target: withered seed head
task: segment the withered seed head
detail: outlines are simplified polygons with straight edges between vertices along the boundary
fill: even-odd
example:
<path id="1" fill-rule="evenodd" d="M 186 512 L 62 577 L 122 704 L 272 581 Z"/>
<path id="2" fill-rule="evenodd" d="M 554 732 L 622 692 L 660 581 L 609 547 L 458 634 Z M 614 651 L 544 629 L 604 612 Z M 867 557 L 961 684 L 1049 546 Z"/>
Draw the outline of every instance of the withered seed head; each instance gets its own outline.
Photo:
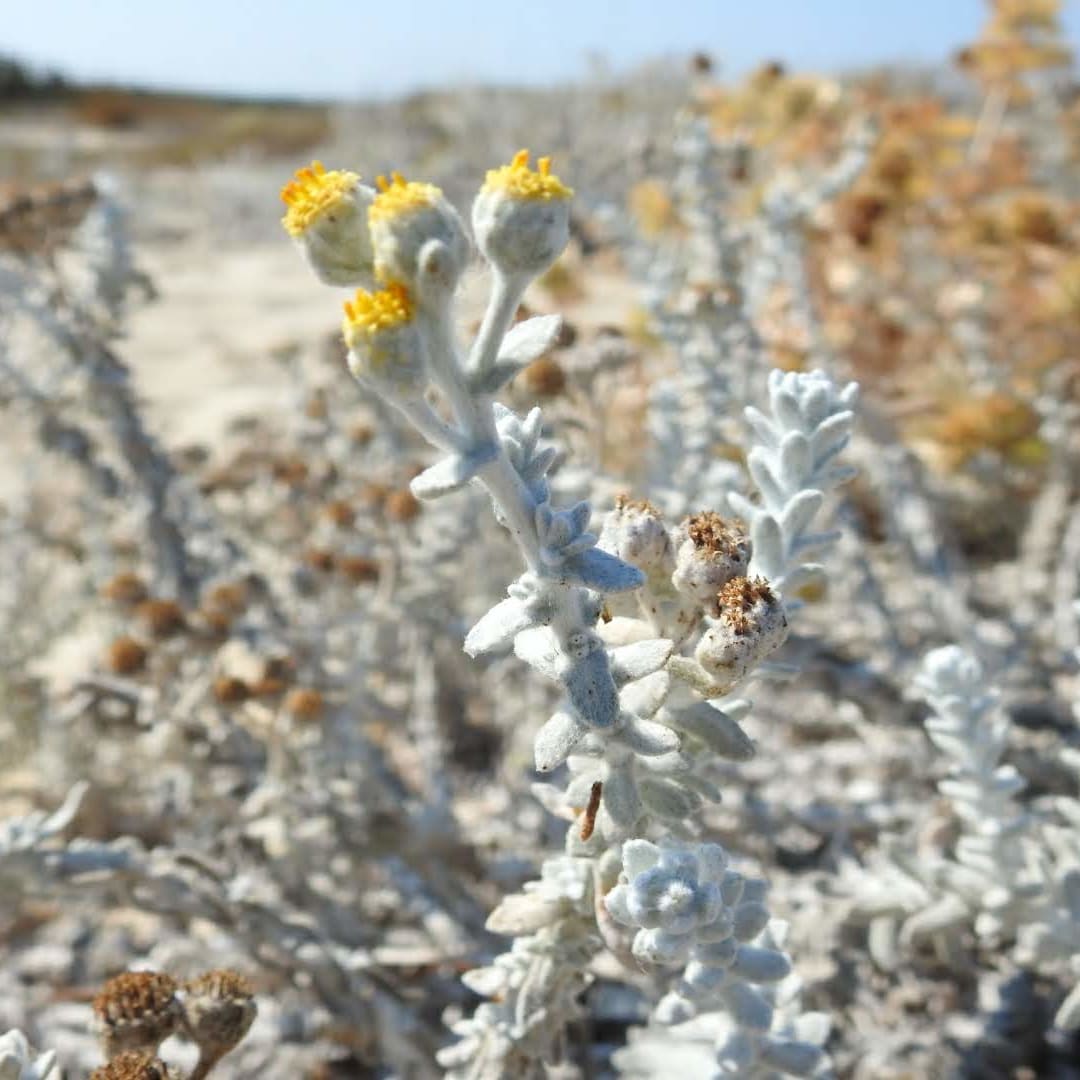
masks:
<path id="1" fill-rule="evenodd" d="M 311 688 L 296 688 L 287 695 L 284 704 L 285 709 L 295 720 L 309 721 L 317 719 L 321 716 L 325 704 L 322 692 Z"/>
<path id="2" fill-rule="evenodd" d="M 566 375 L 562 366 L 553 357 L 542 357 L 526 367 L 523 373 L 524 383 L 529 393 L 541 397 L 553 397 L 562 393 L 566 385 Z"/>
<path id="3" fill-rule="evenodd" d="M 304 555 L 305 562 L 313 569 L 322 572 L 329 572 L 334 569 L 335 557 L 334 553 L 328 550 L 320 548 L 309 548 Z"/>
<path id="4" fill-rule="evenodd" d="M 136 614 L 153 636 L 161 638 L 168 637 L 182 630 L 186 624 L 183 609 L 176 601 L 163 599 L 148 599 L 137 605 Z"/>
<path id="5" fill-rule="evenodd" d="M 674 531 L 673 538 L 676 548 L 676 563 L 671 582 L 678 591 L 706 609 L 710 614 L 714 613 L 717 593 L 729 581 L 745 574 L 751 560 L 752 544 L 741 522 L 726 520 L 714 512 L 704 512 L 685 519 Z"/>
<path id="6" fill-rule="evenodd" d="M 627 493 L 621 493 L 615 497 L 615 508 L 619 510 L 632 510 L 652 515 L 656 517 L 661 517 L 660 511 L 650 502 L 646 499 L 634 499 Z"/>
<path id="7" fill-rule="evenodd" d="M 239 678 L 228 676 L 221 676 L 214 680 L 213 690 L 215 698 L 222 704 L 236 704 L 244 701 L 251 695 L 251 690 L 247 684 Z"/>
<path id="8" fill-rule="evenodd" d="M 348 501 L 341 499 L 335 499 L 325 505 L 324 510 L 325 516 L 337 527 L 349 527 L 354 523 L 355 515 L 355 509 Z"/>
<path id="9" fill-rule="evenodd" d="M 418 499 L 406 488 L 389 493 L 383 504 L 383 509 L 386 515 L 390 520 L 398 522 L 407 522 L 416 518 L 421 510 L 421 505 Z"/>
<path id="10" fill-rule="evenodd" d="M 174 1075 L 162 1061 L 156 1057 L 136 1051 L 128 1051 L 115 1056 L 107 1063 L 95 1069 L 91 1075 L 89 1080 L 170 1080 Z"/>
<path id="11" fill-rule="evenodd" d="M 107 657 L 107 665 L 113 673 L 121 675 L 130 675 L 141 671 L 145 665 L 148 654 L 147 648 L 131 636 L 119 636 L 110 644 Z"/>
<path id="12" fill-rule="evenodd" d="M 180 1004 L 176 997 L 177 982 L 167 974 L 155 972 L 125 972 L 107 981 L 94 1000 L 93 1009 L 101 1030 L 106 1056 L 111 1058 L 123 1051 L 139 1051 L 145 1054 L 154 1054 L 162 1042 L 178 1029 L 182 1013 Z"/>
<path id="13" fill-rule="evenodd" d="M 709 511 L 690 516 L 687 523 L 687 533 L 697 548 L 702 549 L 710 553 L 727 553 L 735 547 L 746 543 L 746 534 L 739 522 L 728 522 L 715 512 Z"/>
<path id="14" fill-rule="evenodd" d="M 737 577 L 726 583 L 718 592 L 717 599 L 720 619 L 727 623 L 738 634 L 750 633 L 752 628 L 748 616 L 758 602 L 775 603 L 776 597 L 766 580 L 760 577 L 755 578 Z"/>
<path id="15" fill-rule="evenodd" d="M 103 596 L 114 603 L 126 606 L 135 604 L 147 598 L 148 592 L 147 586 L 140 576 L 130 570 L 116 574 L 105 586 L 102 591 Z"/>
<path id="16" fill-rule="evenodd" d="M 374 560 L 365 556 L 344 556 L 339 559 L 338 564 L 341 571 L 347 578 L 356 583 L 368 583 L 377 581 L 379 577 L 379 564 Z"/>
<path id="17" fill-rule="evenodd" d="M 208 610 L 218 611 L 224 614 L 235 615 L 241 614 L 246 608 L 250 599 L 247 585 L 242 582 L 221 583 L 209 589 L 203 600 L 203 607 Z"/>
<path id="18" fill-rule="evenodd" d="M 186 983 L 184 989 L 184 1013 L 188 1036 L 200 1047 L 201 1061 L 217 1061 L 237 1045 L 247 1033 L 257 1013 L 251 984 L 243 975 L 231 970 L 221 969 L 208 972 Z"/>

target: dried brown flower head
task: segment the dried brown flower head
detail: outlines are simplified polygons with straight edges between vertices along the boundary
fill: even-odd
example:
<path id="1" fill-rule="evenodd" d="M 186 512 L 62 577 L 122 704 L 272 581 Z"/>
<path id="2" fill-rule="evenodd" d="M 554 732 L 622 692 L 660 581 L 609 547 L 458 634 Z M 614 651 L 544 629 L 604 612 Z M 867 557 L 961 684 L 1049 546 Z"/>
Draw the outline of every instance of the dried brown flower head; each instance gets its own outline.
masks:
<path id="1" fill-rule="evenodd" d="M 322 693 L 316 689 L 298 687 L 289 692 L 283 705 L 287 713 L 296 720 L 305 721 L 313 721 L 320 718 L 325 708 L 325 701 Z"/>
<path id="2" fill-rule="evenodd" d="M 326 573 L 334 569 L 336 557 L 332 551 L 321 548 L 308 548 L 304 554 L 304 561 L 310 568 Z"/>
<path id="3" fill-rule="evenodd" d="M 94 1070 L 89 1080 L 170 1080 L 174 1075 L 165 1063 L 155 1056 L 135 1051 L 127 1051 L 113 1057 L 110 1061 Z"/>
<path id="4" fill-rule="evenodd" d="M 133 571 L 124 571 L 114 576 L 102 589 L 102 595 L 111 602 L 121 605 L 128 606 L 136 604 L 146 599 L 148 595 L 148 590 L 147 586 L 141 577 Z"/>
<path id="5" fill-rule="evenodd" d="M 344 556 L 338 559 L 339 570 L 353 583 L 372 583 L 379 580 L 379 565 L 375 560 L 365 556 Z"/>
<path id="6" fill-rule="evenodd" d="M 206 593 L 202 601 L 204 609 L 218 611 L 225 614 L 239 615 L 247 608 L 250 598 L 248 586 L 243 581 L 221 583 L 210 588 Z"/>
<path id="7" fill-rule="evenodd" d="M 184 1015 L 187 1034 L 198 1045 L 200 1052 L 199 1062 L 192 1076 L 193 1080 L 207 1075 L 212 1067 L 244 1038 L 254 1020 L 257 1011 L 250 982 L 242 975 L 234 971 L 222 969 L 208 972 L 186 983 L 184 989 Z"/>
<path id="8" fill-rule="evenodd" d="M 543 398 L 557 396 L 566 389 L 566 375 L 558 361 L 546 355 L 526 367 L 522 374 L 525 386 L 532 395 Z"/>
<path id="9" fill-rule="evenodd" d="M 185 628 L 186 621 L 183 609 L 177 601 L 162 599 L 146 599 L 136 607 L 136 615 L 154 637 L 161 638 L 172 636 Z"/>
<path id="10" fill-rule="evenodd" d="M 688 535 L 698 549 L 713 554 L 726 554 L 737 548 L 745 546 L 747 542 L 746 533 L 739 522 L 728 522 L 717 513 L 710 511 L 690 516 L 686 529 Z"/>
<path id="11" fill-rule="evenodd" d="M 148 651 L 146 647 L 131 636 L 120 636 L 110 644 L 107 656 L 107 666 L 113 673 L 121 675 L 132 675 L 142 670 L 145 666 L 148 656 Z"/>
<path id="12" fill-rule="evenodd" d="M 344 528 L 351 526 L 355 519 L 355 509 L 347 500 L 337 499 L 326 504 L 323 509 L 325 516 L 336 526 Z"/>
<path id="13" fill-rule="evenodd" d="M 658 517 L 661 517 L 660 511 L 648 499 L 635 499 L 627 493 L 619 493 L 615 499 L 615 508 L 619 510 L 632 510 Z"/>
<path id="14" fill-rule="evenodd" d="M 386 515 L 390 520 L 403 523 L 414 520 L 419 514 L 421 510 L 421 503 L 407 488 L 390 492 L 386 497 L 383 504 L 383 509 Z"/>
<path id="15" fill-rule="evenodd" d="M 273 478 L 290 487 L 301 487 L 309 477 L 309 467 L 305 461 L 296 457 L 284 457 L 273 463 L 272 472 Z"/>
<path id="16" fill-rule="evenodd" d="M 251 694 L 251 689 L 242 679 L 223 675 L 215 679 L 213 686 L 213 693 L 218 702 L 225 704 L 236 704 L 245 701 Z"/>
<path id="17" fill-rule="evenodd" d="M 156 972 L 125 972 L 108 980 L 93 1001 L 93 1008 L 101 1033 L 106 1057 L 111 1058 L 124 1051 L 139 1051 L 145 1054 L 154 1054 L 162 1042 L 177 1030 L 182 1018 L 181 1006 L 175 995 L 178 988 L 176 981 L 167 974 Z"/>
<path id="18" fill-rule="evenodd" d="M 770 604 L 776 603 L 776 597 L 766 580 L 760 577 L 752 579 L 744 577 L 737 577 L 726 583 L 718 592 L 717 601 L 721 620 L 727 623 L 739 635 L 750 633 L 753 629 L 749 616 L 757 603 Z"/>

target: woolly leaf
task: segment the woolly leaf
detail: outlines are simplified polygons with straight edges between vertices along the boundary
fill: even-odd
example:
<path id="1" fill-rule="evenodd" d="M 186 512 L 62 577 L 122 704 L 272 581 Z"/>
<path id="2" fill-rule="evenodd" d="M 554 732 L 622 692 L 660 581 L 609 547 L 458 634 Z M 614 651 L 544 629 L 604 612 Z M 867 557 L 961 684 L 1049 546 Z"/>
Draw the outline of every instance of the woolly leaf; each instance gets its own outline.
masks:
<path id="1" fill-rule="evenodd" d="M 533 620 L 526 608 L 515 598 L 507 598 L 494 605 L 472 628 L 467 635 L 464 644 L 465 651 L 471 658 L 493 650 L 507 648 L 518 633 L 532 626 Z"/>
<path id="2" fill-rule="evenodd" d="M 606 653 L 598 648 L 575 662 L 569 671 L 565 673 L 562 680 L 572 704 L 581 720 L 590 727 L 603 728 L 610 727 L 616 722 L 619 712 L 618 694 L 608 666 Z"/>
<path id="3" fill-rule="evenodd" d="M 538 732 L 534 741 L 534 752 L 536 769 L 540 772 L 548 772 L 562 764 L 585 733 L 585 729 L 573 715 L 557 711 Z"/>
<path id="4" fill-rule="evenodd" d="M 671 676 L 665 671 L 661 670 L 630 683 L 625 686 L 619 694 L 620 707 L 627 712 L 642 718 L 651 718 L 663 704 L 670 688 Z"/>
<path id="5" fill-rule="evenodd" d="M 687 708 L 672 712 L 670 720 L 674 726 L 700 739 L 709 749 L 723 757 L 735 761 L 746 761 L 754 758 L 755 750 L 753 742 L 742 730 L 738 723 L 726 713 L 705 702 L 701 702 Z"/>
<path id="6" fill-rule="evenodd" d="M 457 454 L 448 456 L 422 472 L 411 481 L 410 490 L 419 499 L 434 499 L 458 490 L 470 481 L 483 466 L 495 459 L 497 452 L 495 445 L 486 445 L 462 455 Z"/>
<path id="7" fill-rule="evenodd" d="M 626 720 L 618 737 L 636 753 L 648 757 L 655 757 L 673 752 L 679 748 L 680 742 L 678 735 L 665 725 L 630 716 Z"/>
<path id="8" fill-rule="evenodd" d="M 609 653 L 612 676 L 619 685 L 650 675 L 662 668 L 672 654 L 673 644 L 669 639 L 654 638 L 611 649 Z"/>
<path id="9" fill-rule="evenodd" d="M 622 592 L 638 588 L 644 583 L 644 575 L 635 567 L 595 547 L 590 548 L 563 561 L 557 569 L 563 584 L 578 584 L 606 593 Z"/>
<path id="10" fill-rule="evenodd" d="M 546 627 L 534 627 L 519 632 L 514 639 L 514 651 L 517 656 L 547 678 L 554 680 L 559 680 L 563 667 L 562 658 L 555 635 Z"/>
<path id="11" fill-rule="evenodd" d="M 642 805 L 632 771 L 629 767 L 611 768 L 607 778 L 603 783 L 602 802 L 612 821 L 624 835 L 632 829 L 642 813 Z"/>

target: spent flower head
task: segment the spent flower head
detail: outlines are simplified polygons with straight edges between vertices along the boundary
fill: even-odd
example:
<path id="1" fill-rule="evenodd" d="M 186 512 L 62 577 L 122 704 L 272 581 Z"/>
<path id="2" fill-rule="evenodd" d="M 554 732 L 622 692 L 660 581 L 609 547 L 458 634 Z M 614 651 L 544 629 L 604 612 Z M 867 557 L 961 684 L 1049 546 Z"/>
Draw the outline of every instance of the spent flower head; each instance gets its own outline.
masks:
<path id="1" fill-rule="evenodd" d="M 257 1011 L 251 984 L 246 977 L 232 970 L 221 969 L 208 972 L 186 983 L 184 989 L 184 1015 L 187 1034 L 199 1046 L 201 1065 L 206 1071 L 236 1046 L 244 1038 L 255 1018 Z"/>
<path id="2" fill-rule="evenodd" d="M 105 1054 L 110 1058 L 124 1051 L 133 1051 L 153 1055 L 162 1042 L 178 1029 L 182 1015 L 181 1005 L 176 997 L 177 982 L 164 972 L 123 972 L 108 980 L 93 1001 L 93 1008 L 101 1033 Z"/>

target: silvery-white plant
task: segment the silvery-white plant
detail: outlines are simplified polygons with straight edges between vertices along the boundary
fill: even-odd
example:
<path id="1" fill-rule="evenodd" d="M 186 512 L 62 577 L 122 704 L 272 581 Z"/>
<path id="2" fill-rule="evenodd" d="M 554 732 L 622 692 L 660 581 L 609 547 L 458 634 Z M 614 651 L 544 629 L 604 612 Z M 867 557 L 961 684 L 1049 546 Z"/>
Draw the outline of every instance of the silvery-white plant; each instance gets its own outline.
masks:
<path id="1" fill-rule="evenodd" d="M 51 1051 L 36 1055 L 24 1035 L 19 1030 L 12 1030 L 0 1035 L 0 1080 L 60 1080 L 61 1074 L 60 1069 L 56 1062 L 56 1053 Z"/>
<path id="2" fill-rule="evenodd" d="M 820 1045 L 770 1031 L 776 1016 L 766 987 L 789 976 L 785 954 L 760 937 L 769 929 L 764 885 L 729 870 L 721 848 L 694 842 L 696 811 L 720 795 L 701 768 L 714 754 L 743 761 L 754 749 L 738 722 L 744 703 L 717 709 L 707 701 L 729 693 L 782 644 L 788 632 L 784 602 L 764 576 L 751 577 L 751 538 L 714 513 L 698 514 L 671 530 L 651 505 L 622 498 L 598 536 L 589 530 L 590 504 L 554 507 L 547 476 L 556 452 L 542 443 L 539 409 L 522 418 L 493 399 L 503 385 L 552 344 L 559 327 L 553 316 L 511 324 L 524 290 L 560 254 L 568 239 L 570 191 L 542 160 L 534 171 L 525 151 L 488 175 L 472 209 L 475 240 L 492 271 L 492 294 L 475 340 L 466 352 L 455 341 L 452 304 L 471 249 L 462 222 L 437 187 L 396 176 L 370 189 L 353 173 L 311 166 L 284 189 L 287 228 L 323 281 L 360 286 L 344 310 L 349 369 L 360 384 L 399 410 L 444 455 L 410 483 L 417 497 L 437 500 L 472 483 L 490 494 L 496 519 L 514 538 L 526 569 L 464 638 L 472 656 L 510 650 L 561 689 L 562 701 L 535 738 L 535 765 L 543 774 L 569 764 L 566 792 L 537 789 L 546 807 L 571 820 L 564 854 L 545 861 L 540 880 L 502 901 L 488 928 L 517 937 L 511 951 L 468 977 L 469 986 L 494 998 L 453 1027 L 462 1040 L 440 1056 L 453 1077 L 539 1076 L 543 1063 L 561 1060 L 564 1029 L 588 980 L 588 962 L 605 941 L 618 956 L 662 968 L 690 964 L 660 1012 L 668 1022 L 714 1006 L 729 1009 L 734 1025 L 717 1050 L 721 1068 L 757 1067 L 806 1076 L 820 1068 Z M 816 542 L 806 530 L 823 497 L 817 487 L 843 478 L 830 464 L 849 434 L 854 387 L 838 392 L 820 372 L 776 386 L 755 477 L 771 485 L 756 524 L 770 568 L 782 580 Z M 659 836 L 661 845 L 639 838 L 648 830 Z"/>
<path id="3" fill-rule="evenodd" d="M 1059 1007 L 1054 1024 L 1069 1029 L 1080 1026 L 1080 991 L 1074 987 L 1080 974 L 1080 845 L 1076 842 L 1080 803 L 1074 796 L 1054 796 L 1025 807 L 1016 800 L 1027 784 L 1015 768 L 1001 761 L 1008 744 L 1010 722 L 998 703 L 1000 697 L 975 655 L 957 646 L 946 646 L 927 654 L 914 685 L 933 710 L 925 723 L 928 736 L 949 762 L 949 774 L 937 787 L 947 799 L 960 830 L 949 853 L 923 849 L 916 841 L 894 838 L 885 842 L 852 881 L 855 915 L 869 922 L 869 946 L 874 960 L 885 969 L 897 966 L 900 948 L 932 943 L 943 954 L 956 958 L 962 933 L 973 929 L 978 941 L 997 951 L 1008 945 L 1017 964 L 1074 986 Z M 1065 765 L 1080 776 L 1080 753 L 1068 747 L 1060 753 Z"/>

